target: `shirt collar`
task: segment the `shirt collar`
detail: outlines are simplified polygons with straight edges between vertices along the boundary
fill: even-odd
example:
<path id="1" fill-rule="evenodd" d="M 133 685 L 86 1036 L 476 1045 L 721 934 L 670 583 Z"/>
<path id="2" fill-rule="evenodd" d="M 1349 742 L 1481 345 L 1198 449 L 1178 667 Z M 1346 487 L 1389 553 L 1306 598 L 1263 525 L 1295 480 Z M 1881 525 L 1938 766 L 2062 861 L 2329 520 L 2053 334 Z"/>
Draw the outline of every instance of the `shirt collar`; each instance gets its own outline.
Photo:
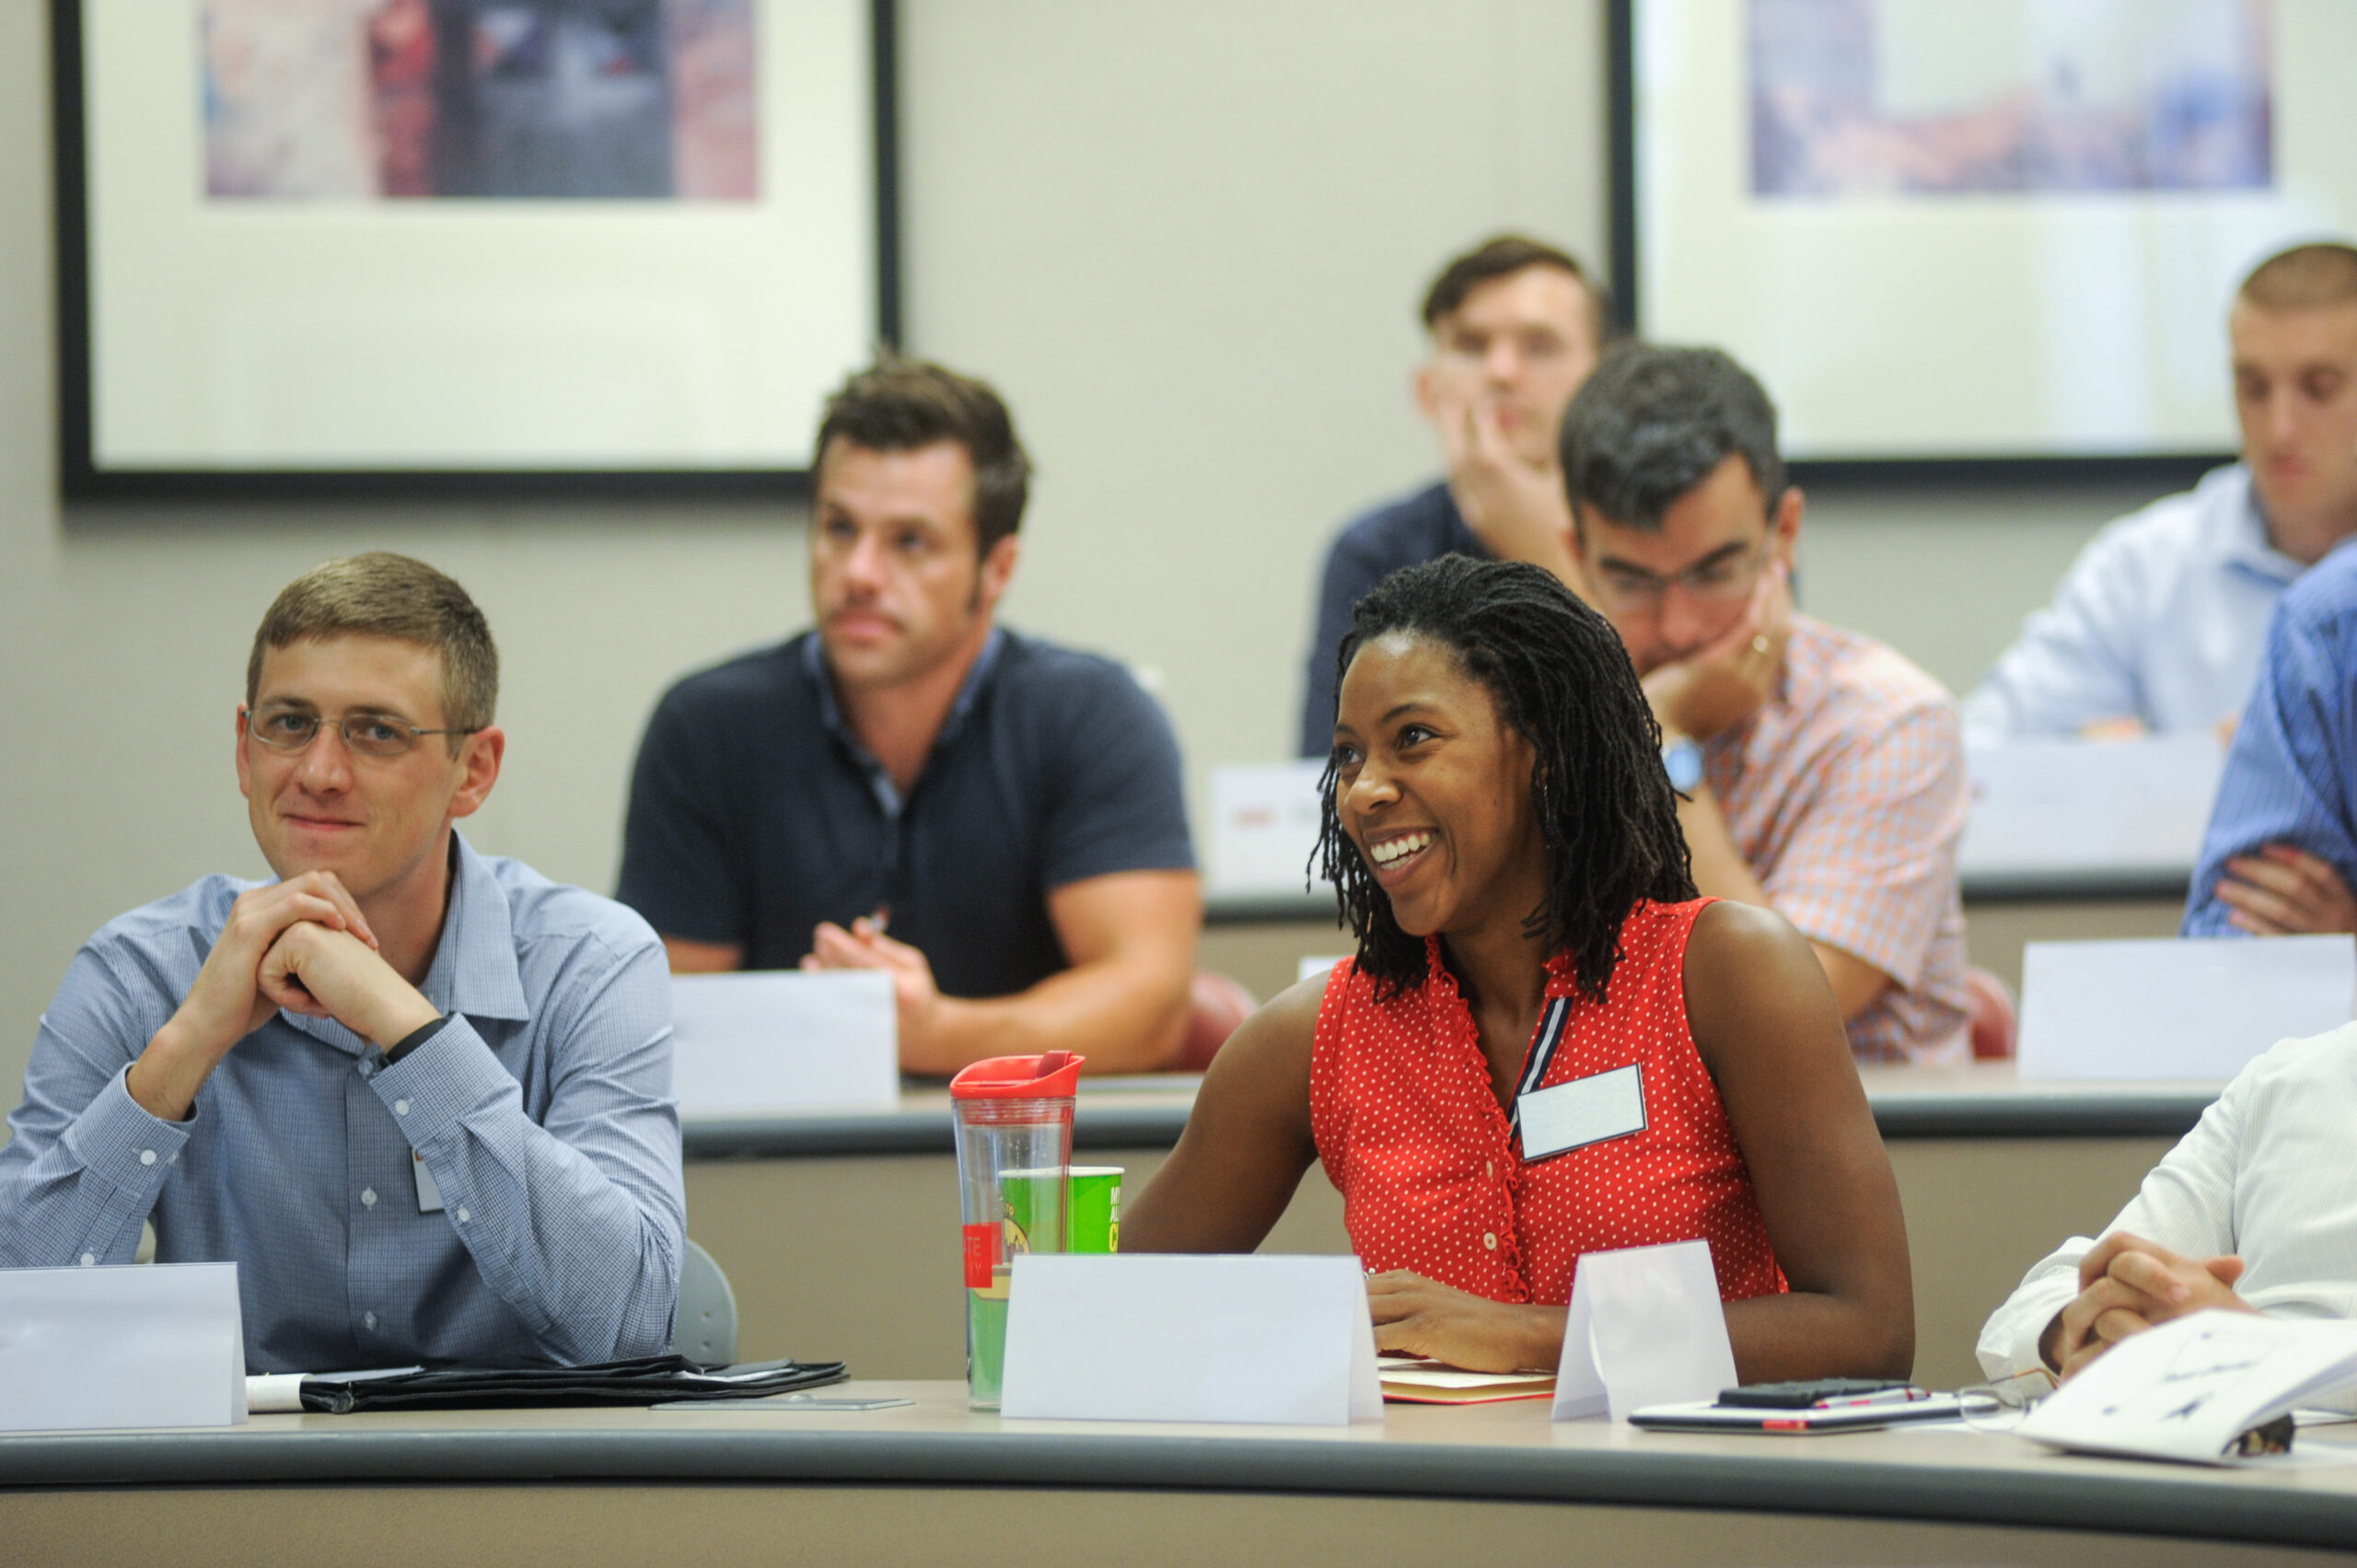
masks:
<path id="1" fill-rule="evenodd" d="M 421 990 L 443 1013 L 519 1021 L 529 1020 L 532 1012 L 522 987 L 508 901 L 490 866 L 454 827 L 452 830 L 454 865 L 452 890 L 439 945 Z"/>
<path id="2" fill-rule="evenodd" d="M 2256 491 L 2246 477 L 2235 504 L 2216 509 L 2214 526 L 2221 533 L 2219 543 L 2225 562 L 2287 586 L 2305 570 L 2298 562 L 2276 549 L 2269 539 L 2265 518 Z"/>
<path id="3" fill-rule="evenodd" d="M 887 816 L 898 816 L 903 803 L 888 773 L 860 741 L 842 714 L 819 635 L 814 631 L 805 635 L 801 651 L 803 666 L 817 692 L 822 722 L 859 764 Z M 1003 628 L 993 625 L 970 669 L 931 748 L 935 752 L 954 742 L 962 732 L 1001 655 L 1007 635 Z"/>
<path id="4" fill-rule="evenodd" d="M 454 828 L 452 831 L 452 877 L 449 899 L 435 956 L 419 991 L 444 1015 L 463 1014 L 470 1017 L 528 1020 L 532 1014 L 519 978 L 508 900 L 488 865 Z M 357 1054 L 368 1051 L 368 1042 L 332 1018 L 316 1018 L 283 1010 L 278 1016 L 299 1030 L 338 1049 Z"/>
<path id="5" fill-rule="evenodd" d="M 1543 967 L 1548 977 L 1543 994 L 1549 999 L 1577 994 L 1579 991 L 1575 961 L 1569 950 L 1560 950 L 1543 959 Z M 1442 938 L 1434 934 L 1425 936 L 1427 965 L 1426 986 L 1438 988 L 1450 996 L 1460 996 L 1456 978 L 1448 966 Z"/>

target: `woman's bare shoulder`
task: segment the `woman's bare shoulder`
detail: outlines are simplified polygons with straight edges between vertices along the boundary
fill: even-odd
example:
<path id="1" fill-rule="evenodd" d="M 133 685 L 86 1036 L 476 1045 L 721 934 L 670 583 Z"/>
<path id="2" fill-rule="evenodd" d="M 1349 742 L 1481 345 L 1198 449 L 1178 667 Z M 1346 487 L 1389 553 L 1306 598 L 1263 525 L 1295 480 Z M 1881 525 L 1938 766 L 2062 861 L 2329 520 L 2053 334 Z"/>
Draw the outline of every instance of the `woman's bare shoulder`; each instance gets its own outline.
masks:
<path id="1" fill-rule="evenodd" d="M 1306 979 L 1285 989 L 1244 1021 L 1216 1055 L 1212 1069 L 1213 1076 L 1230 1075 L 1299 1077 L 1306 1083 L 1318 1025 L 1331 971 Z"/>
<path id="2" fill-rule="evenodd" d="M 1771 910 L 1724 900 L 1714 901 L 1697 914 L 1687 946 L 1683 981 L 1687 1013 L 1696 1046 L 1715 1076 L 1732 1064 L 1726 1058 L 1740 1046 L 1747 1057 L 1768 1045 L 1780 1054 L 1794 1051 L 1828 1050 L 1846 1063 L 1848 1056 L 1840 1011 L 1824 970 L 1807 938 L 1783 917 Z"/>

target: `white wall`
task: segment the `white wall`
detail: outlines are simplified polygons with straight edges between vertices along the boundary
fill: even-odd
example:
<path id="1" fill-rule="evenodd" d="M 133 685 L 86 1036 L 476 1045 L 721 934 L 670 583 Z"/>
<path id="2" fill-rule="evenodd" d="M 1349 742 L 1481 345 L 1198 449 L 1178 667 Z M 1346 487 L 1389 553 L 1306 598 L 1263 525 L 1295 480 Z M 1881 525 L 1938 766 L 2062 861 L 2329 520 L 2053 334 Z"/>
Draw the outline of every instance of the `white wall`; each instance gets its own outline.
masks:
<path id="1" fill-rule="evenodd" d="M 1439 258 L 1492 227 L 1526 226 L 1601 260 L 1606 210 L 1600 6 L 1593 0 L 1298 0 L 1283 7 L 1223 0 L 1159 6 L 1090 0 L 901 0 L 909 346 L 993 378 L 1009 396 L 1041 471 L 1011 620 L 1159 669 L 1196 785 L 1213 763 L 1281 756 L 1291 739 L 1317 559 L 1341 517 L 1429 473 L 1434 458 L 1406 401 L 1419 292 Z M 0 5 L 0 1084 L 11 1103 L 38 1014 L 77 942 L 102 920 L 215 869 L 257 873 L 226 747 L 250 629 L 284 579 L 327 555 L 381 546 L 424 555 L 465 581 L 485 606 L 504 650 L 510 765 L 476 841 L 597 889 L 610 885 L 629 757 L 652 699 L 675 673 L 794 627 L 805 612 L 799 512 L 784 505 L 319 505 L 62 509 L 56 497 L 45 6 Z M 2119 496 L 1882 493 L 1818 497 L 1804 550 L 1809 607 L 1889 638 L 1952 684 L 1971 679 Z"/>

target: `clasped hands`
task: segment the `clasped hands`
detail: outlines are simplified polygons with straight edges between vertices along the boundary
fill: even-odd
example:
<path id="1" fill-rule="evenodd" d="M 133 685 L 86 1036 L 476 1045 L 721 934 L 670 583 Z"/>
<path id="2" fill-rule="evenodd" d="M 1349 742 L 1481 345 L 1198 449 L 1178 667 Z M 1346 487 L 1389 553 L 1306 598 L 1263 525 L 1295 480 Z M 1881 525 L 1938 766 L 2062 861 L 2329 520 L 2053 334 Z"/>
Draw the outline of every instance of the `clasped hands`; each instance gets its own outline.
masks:
<path id="1" fill-rule="evenodd" d="M 2251 854 L 2230 857 L 2215 889 L 2218 900 L 2229 907 L 2229 922 L 2242 931 L 2259 935 L 2357 933 L 2357 900 L 2330 863 L 2289 844 L 2270 842 Z"/>
<path id="2" fill-rule="evenodd" d="M 334 1019 L 384 1049 L 439 1016 L 439 1010 L 380 956 L 378 941 L 354 898 L 331 872 L 316 871 L 239 895 L 186 998 L 134 1065 L 127 1085 L 134 1098 L 151 1113 L 168 1121 L 185 1119 L 203 1081 L 234 1047 L 279 1010 Z"/>
<path id="3" fill-rule="evenodd" d="M 2122 1231 L 2104 1238 L 2080 1263 L 2080 1294 L 2051 1320 L 2042 1333 L 2038 1352 L 2049 1366 L 2066 1381 L 2114 1344 L 2173 1318 L 2208 1308 L 2255 1311 L 2232 1289 L 2246 1270 L 2243 1260 L 2232 1254 L 2198 1260 L 2185 1258 L 2140 1237 Z"/>
<path id="4" fill-rule="evenodd" d="M 1791 634 L 1793 609 L 1788 565 L 1773 559 L 1761 573 L 1741 615 L 1732 625 L 1692 653 L 1656 667 L 1643 678 L 1642 685 L 1665 733 L 1707 740 L 1737 726 L 1759 709 L 1772 694 Z"/>

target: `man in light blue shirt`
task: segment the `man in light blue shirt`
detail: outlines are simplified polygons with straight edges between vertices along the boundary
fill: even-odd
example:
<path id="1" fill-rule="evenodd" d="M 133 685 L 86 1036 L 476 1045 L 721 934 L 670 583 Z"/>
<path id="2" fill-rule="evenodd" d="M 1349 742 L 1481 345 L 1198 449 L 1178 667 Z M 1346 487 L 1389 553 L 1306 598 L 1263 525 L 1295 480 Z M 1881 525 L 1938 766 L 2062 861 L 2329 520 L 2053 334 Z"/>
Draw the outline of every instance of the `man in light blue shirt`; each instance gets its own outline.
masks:
<path id="1" fill-rule="evenodd" d="M 2357 528 L 2357 250 L 2340 244 L 2306 244 L 2282 252 L 2258 266 L 2240 287 L 2228 319 L 2244 461 L 2209 473 L 2191 493 L 2169 497 L 2109 525 L 2082 552 L 2048 608 L 2038 612 L 1963 706 L 1968 739 L 1983 743 L 2026 736 L 2189 731 L 2226 727 L 2249 694 L 2270 613 L 2285 587 Z"/>
<path id="2" fill-rule="evenodd" d="M 2337 552 L 2285 593 L 2270 628 L 2261 671 L 2235 736 L 2195 874 L 2182 931 L 2186 935 L 2270 935 L 2357 931 L 2357 550 Z"/>
<path id="3" fill-rule="evenodd" d="M 489 796 L 505 751 L 495 725 L 496 653 L 481 612 L 459 585 L 422 563 L 374 553 L 316 567 L 282 592 L 257 633 L 237 724 L 237 774 L 259 846 L 279 880 L 257 885 L 217 876 L 108 923 L 77 954 L 41 1025 L 11 1141 L 0 1153 L 0 1266 L 127 1264 L 152 1218 L 158 1261 L 237 1261 L 250 1370 L 322 1370 L 433 1361 L 584 1363 L 658 1352 L 671 1337 L 685 1225 L 667 965 L 656 935 L 626 908 L 470 849 L 453 826 Z"/>

